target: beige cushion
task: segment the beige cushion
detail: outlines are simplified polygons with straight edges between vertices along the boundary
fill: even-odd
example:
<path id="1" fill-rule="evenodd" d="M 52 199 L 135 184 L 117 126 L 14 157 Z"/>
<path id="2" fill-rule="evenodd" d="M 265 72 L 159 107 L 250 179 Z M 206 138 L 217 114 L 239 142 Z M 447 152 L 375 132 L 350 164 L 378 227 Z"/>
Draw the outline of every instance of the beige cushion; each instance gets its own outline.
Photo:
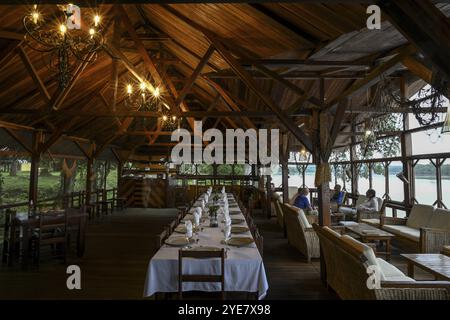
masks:
<path id="1" fill-rule="evenodd" d="M 441 209 L 436 209 L 432 215 L 427 227 L 441 229 L 450 230 L 450 212 L 449 210 Z"/>
<path id="2" fill-rule="evenodd" d="M 274 193 L 273 196 L 274 199 L 278 201 L 283 202 L 282 199 L 281 195 L 278 193 Z"/>
<path id="3" fill-rule="evenodd" d="M 334 230 L 327 226 L 324 226 L 323 229 L 326 233 L 327 232 L 336 237 L 339 238 L 341 237 L 341 234 L 340 234 Z"/>
<path id="4" fill-rule="evenodd" d="M 378 226 L 380 225 L 380 219 L 376 219 L 374 218 L 372 219 L 361 219 L 361 222 L 363 222 L 371 225 Z"/>
<path id="5" fill-rule="evenodd" d="M 406 224 L 409 227 L 421 229 L 419 228 L 424 227 L 428 226 L 428 224 L 433 214 L 434 209 L 432 206 L 428 205 L 419 204 L 415 204 L 412 208 Z"/>
<path id="6" fill-rule="evenodd" d="M 288 190 L 288 198 L 291 199 L 292 199 L 293 196 L 298 192 L 298 188 L 296 187 L 289 187 Z"/>
<path id="7" fill-rule="evenodd" d="M 313 228 L 307 219 L 305 214 L 302 209 L 296 207 L 291 205 L 289 205 L 296 213 L 297 211 L 299 221 L 301 226 L 304 228 Z"/>
<path id="8" fill-rule="evenodd" d="M 420 238 L 420 229 L 412 228 L 407 226 L 401 225 L 385 225 L 383 228 L 384 230 L 393 234 L 396 235 L 402 236 L 413 241 L 414 241 L 418 242 Z"/>
<path id="9" fill-rule="evenodd" d="M 374 252 L 372 248 L 361 242 L 347 235 L 342 235 L 341 237 L 342 241 L 343 241 L 351 246 L 361 253 L 365 256 L 369 265 L 378 265 L 377 259 Z"/>
<path id="10" fill-rule="evenodd" d="M 393 265 L 380 258 L 377 258 L 378 265 L 380 269 L 381 273 L 381 280 L 384 281 L 414 281 L 414 280 L 408 277 L 400 270 Z"/>

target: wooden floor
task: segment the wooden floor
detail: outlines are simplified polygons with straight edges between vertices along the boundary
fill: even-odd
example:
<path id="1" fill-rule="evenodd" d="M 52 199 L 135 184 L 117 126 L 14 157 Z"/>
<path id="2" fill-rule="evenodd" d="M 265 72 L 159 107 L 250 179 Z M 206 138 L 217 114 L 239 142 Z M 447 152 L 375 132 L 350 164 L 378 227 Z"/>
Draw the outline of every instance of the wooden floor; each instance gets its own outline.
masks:
<path id="1" fill-rule="evenodd" d="M 119 212 L 105 218 L 101 221 L 90 223 L 87 232 L 85 256 L 79 260 L 71 254 L 67 263 L 80 265 L 82 272 L 82 290 L 67 290 L 65 266 L 55 260 L 49 260 L 42 263 L 39 269 L 35 268 L 23 270 L 18 266 L 10 268 L 0 267 L 0 299 L 142 299 L 143 287 L 148 263 L 154 251 L 155 237 L 174 217 L 173 213 L 166 212 L 156 214 L 145 209 L 128 209 L 123 212 Z M 255 221 L 264 238 L 264 262 L 269 284 L 269 291 L 266 299 L 337 299 L 325 287 L 320 280 L 318 259 L 309 264 L 303 256 L 288 244 L 274 218 L 270 220 L 256 215 Z M 394 256 L 393 261 L 406 273 L 406 267 L 400 257 Z"/>

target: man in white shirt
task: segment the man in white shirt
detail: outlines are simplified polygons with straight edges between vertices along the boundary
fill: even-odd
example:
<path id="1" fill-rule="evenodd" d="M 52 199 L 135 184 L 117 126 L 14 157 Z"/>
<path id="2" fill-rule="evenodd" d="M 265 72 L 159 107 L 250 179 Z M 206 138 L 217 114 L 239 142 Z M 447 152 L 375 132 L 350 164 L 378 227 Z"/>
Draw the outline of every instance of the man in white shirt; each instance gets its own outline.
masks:
<path id="1" fill-rule="evenodd" d="M 375 212 L 379 210 L 378 203 L 378 201 L 376 197 L 376 191 L 373 189 L 368 189 L 366 193 L 366 196 L 367 200 L 363 203 L 362 203 L 355 208 L 342 207 L 338 210 L 343 213 L 347 216 L 347 215 L 354 216 L 359 212 Z"/>

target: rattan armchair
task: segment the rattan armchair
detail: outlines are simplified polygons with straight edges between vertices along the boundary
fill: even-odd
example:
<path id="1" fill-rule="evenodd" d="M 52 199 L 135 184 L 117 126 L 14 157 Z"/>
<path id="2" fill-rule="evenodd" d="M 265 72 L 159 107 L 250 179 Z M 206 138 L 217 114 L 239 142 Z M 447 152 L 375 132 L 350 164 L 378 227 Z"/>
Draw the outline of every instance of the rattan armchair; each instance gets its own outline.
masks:
<path id="1" fill-rule="evenodd" d="M 326 279 L 327 283 L 337 294 L 341 299 L 352 300 L 442 300 L 450 300 L 450 282 L 442 281 L 436 281 L 424 282 L 406 278 L 400 281 L 390 280 L 382 280 L 378 289 L 369 289 L 367 283 L 369 275 L 367 272 L 368 262 L 368 258 L 354 247 L 343 241 L 337 233 L 318 226 L 317 224 L 313 224 L 313 227 L 319 237 L 326 268 Z"/>
<path id="2" fill-rule="evenodd" d="M 302 210 L 288 204 L 283 203 L 281 206 L 283 211 L 285 226 L 286 226 L 287 236 L 289 243 L 296 248 L 306 257 L 308 262 L 310 262 L 312 258 L 316 258 L 320 257 L 320 252 L 319 239 L 311 226 L 307 220 L 305 215 Z"/>

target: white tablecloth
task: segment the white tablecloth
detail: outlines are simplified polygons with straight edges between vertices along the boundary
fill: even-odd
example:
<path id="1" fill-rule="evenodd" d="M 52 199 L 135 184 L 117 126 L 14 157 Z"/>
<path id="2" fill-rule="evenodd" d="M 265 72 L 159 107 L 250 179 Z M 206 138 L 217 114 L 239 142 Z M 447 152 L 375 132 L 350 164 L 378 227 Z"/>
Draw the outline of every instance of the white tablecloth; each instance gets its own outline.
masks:
<path id="1" fill-rule="evenodd" d="M 260 299 L 264 298 L 268 289 L 268 284 L 261 255 L 254 243 L 248 247 L 235 248 L 221 243 L 224 237 L 223 232 L 223 216 L 218 214 L 219 227 L 215 228 L 209 228 L 209 220 L 206 220 L 202 225 L 204 229 L 193 237 L 200 240 L 192 247 L 210 246 L 227 248 L 227 256 L 225 260 L 225 291 L 248 292 L 257 292 Z M 158 292 L 178 292 L 178 252 L 179 248 L 163 245 L 150 261 L 148 267 L 144 290 L 144 297 L 150 296 Z M 220 259 L 211 260 L 191 259 L 183 260 L 183 274 L 220 274 Z M 191 283 L 187 282 L 183 284 L 183 291 L 220 291 L 220 283 Z M 184 237 L 184 235 L 179 233 L 173 233 L 169 237 Z M 232 236 L 251 236 L 252 233 L 248 232 Z M 242 213 L 230 217 L 244 219 Z M 246 221 L 240 225 L 246 226 Z"/>

